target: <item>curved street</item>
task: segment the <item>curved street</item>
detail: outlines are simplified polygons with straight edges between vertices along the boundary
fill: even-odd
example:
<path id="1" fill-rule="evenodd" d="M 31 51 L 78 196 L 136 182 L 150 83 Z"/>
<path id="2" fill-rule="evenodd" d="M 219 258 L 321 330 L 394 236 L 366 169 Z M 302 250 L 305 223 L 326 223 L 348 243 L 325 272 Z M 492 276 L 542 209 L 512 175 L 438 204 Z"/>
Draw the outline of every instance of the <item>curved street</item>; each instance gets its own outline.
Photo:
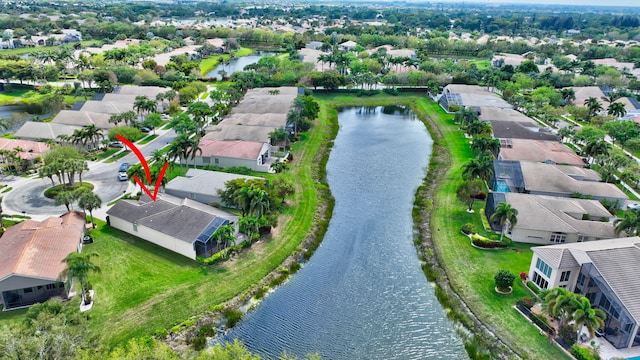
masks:
<path id="1" fill-rule="evenodd" d="M 3 195 L 2 205 L 4 214 L 23 214 L 39 220 L 52 216 L 58 216 L 67 211 L 64 205 L 55 206 L 54 200 L 44 197 L 44 191 L 51 186 L 51 181 L 47 178 L 26 178 L 11 176 L 0 177 L 0 182 L 14 189 Z M 136 191 L 136 186 L 129 181 L 118 181 L 117 175 L 120 164 L 126 162 L 132 164 L 140 162 L 135 154 L 131 153 L 113 163 L 98 162 L 88 162 L 89 170 L 83 173 L 83 180 L 93 184 L 95 193 L 102 199 L 103 208 L 94 210 L 94 215 L 98 218 L 104 218 L 104 213 L 107 208 L 107 204 L 128 192 Z M 157 130 L 158 137 L 148 144 L 142 145 L 139 148 L 145 157 L 149 157 L 153 151 L 169 144 L 176 136 L 175 131 L 171 130 Z"/>

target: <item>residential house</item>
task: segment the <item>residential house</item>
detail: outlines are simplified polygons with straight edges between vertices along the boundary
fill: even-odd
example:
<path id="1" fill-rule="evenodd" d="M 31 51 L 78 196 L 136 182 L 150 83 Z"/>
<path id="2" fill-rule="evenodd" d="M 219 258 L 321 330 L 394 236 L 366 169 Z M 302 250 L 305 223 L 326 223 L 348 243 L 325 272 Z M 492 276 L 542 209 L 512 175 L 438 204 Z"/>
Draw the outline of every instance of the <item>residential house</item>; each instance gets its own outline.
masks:
<path id="1" fill-rule="evenodd" d="M 629 237 L 604 240 L 594 242 L 572 243 L 535 247 L 531 248 L 533 254 L 528 275 L 530 280 L 540 289 L 548 289 L 556 287 L 562 287 L 588 298 L 593 306 L 603 310 L 606 314 L 605 326 L 602 330 L 604 338 L 618 349 L 630 348 L 640 346 L 640 300 L 637 293 L 640 288 L 640 237 Z"/>
<path id="2" fill-rule="evenodd" d="M 79 130 L 83 127 L 49 122 L 48 123 L 42 122 L 26 121 L 14 134 L 17 138 L 38 141 L 43 141 L 50 140 L 58 142 L 60 135 L 72 135 L 75 130 Z"/>
<path id="3" fill-rule="evenodd" d="M 515 193 L 493 192 L 488 195 L 485 208 L 485 214 L 489 220 L 500 202 L 505 202 L 518 211 L 517 222 L 510 232 L 511 239 L 516 242 L 543 244 L 579 242 L 606 239 L 615 237 L 613 224 L 610 220 L 612 216 L 599 201 L 592 200 L 554 197 L 550 196 Z M 496 231 L 503 231 L 502 226 L 498 218 L 490 222 L 491 228 Z"/>
<path id="4" fill-rule="evenodd" d="M 339 44 L 339 48 L 342 52 L 346 52 L 351 51 L 358 45 L 356 42 L 349 40 Z"/>
<path id="5" fill-rule="evenodd" d="M 526 161 L 515 161 L 495 160 L 494 165 L 494 178 L 492 186 L 495 191 L 523 193 L 537 195 L 545 195 L 561 197 L 587 196 L 596 200 L 604 199 L 618 203 L 618 207 L 622 206 L 628 198 L 625 193 L 613 184 L 600 182 L 600 175 L 596 171 L 582 167 L 550 164 Z"/>
<path id="6" fill-rule="evenodd" d="M 583 159 L 579 156 L 570 148 L 566 145 L 556 141 L 546 141 L 512 138 L 514 139 L 500 139 L 501 146 L 498 160 L 511 160 L 539 162 L 554 164 L 582 166 L 586 165 Z"/>
<path id="7" fill-rule="evenodd" d="M 217 140 L 201 139 L 199 145 L 202 151 L 193 161 L 195 165 L 204 166 L 230 167 L 239 166 L 246 167 L 252 170 L 260 172 L 270 172 L 270 167 L 274 160 L 270 155 L 270 145 L 263 142 L 257 142 L 237 140 Z M 185 159 L 184 163 L 192 162 Z"/>
<path id="8" fill-rule="evenodd" d="M 81 241 L 84 235 L 86 220 L 83 213 L 72 211 L 58 217 L 51 217 L 43 221 L 27 220 L 6 229 L 0 240 L 0 304 L 4 305 L 4 310 L 12 310 L 48 300 L 52 297 L 67 297 L 67 292 L 65 285 L 68 279 L 60 279 L 59 275 L 67 265 L 63 261 L 69 254 L 81 250 Z"/>
<path id="9" fill-rule="evenodd" d="M 476 85 L 448 84 L 443 90 L 439 103 L 444 110 L 454 112 L 461 107 L 471 107 L 479 111 L 481 107 L 494 107 L 506 109 L 513 109 L 513 106 L 500 97 L 489 91 L 484 87 Z M 452 111 L 451 105 L 456 105 L 456 110 Z"/>
<path id="10" fill-rule="evenodd" d="M 224 191 L 226 187 L 225 183 L 231 180 L 239 179 L 252 180 L 261 180 L 266 181 L 264 178 L 228 173 L 213 171 L 209 171 L 197 169 L 189 169 L 185 176 L 179 176 L 170 181 L 165 187 L 165 193 L 181 198 L 188 198 L 205 204 L 218 203 L 222 203 L 219 195 L 219 191 Z"/>
<path id="11" fill-rule="evenodd" d="M 46 152 L 50 150 L 50 146 L 43 142 L 39 142 L 26 140 L 14 139 L 0 138 L 0 150 L 17 151 L 17 155 L 23 160 L 27 161 L 32 162 L 39 158 Z"/>
<path id="12" fill-rule="evenodd" d="M 542 128 L 535 122 L 526 123 L 521 121 L 500 121 L 494 120 L 490 122 L 492 129 L 492 134 L 494 138 L 503 139 L 525 139 L 547 141 L 557 141 L 561 140 L 559 136 L 544 128 Z"/>
<path id="13" fill-rule="evenodd" d="M 321 49 L 323 46 L 323 42 L 317 41 L 312 41 L 304 45 L 306 49 L 317 50 L 321 50 Z"/>
<path id="14" fill-rule="evenodd" d="M 98 128 L 103 129 L 110 129 L 116 125 L 108 122 L 112 114 L 108 113 L 100 113 L 85 111 L 61 110 L 50 123 L 80 126 L 82 127 L 90 125 L 94 125 Z"/>
<path id="15" fill-rule="evenodd" d="M 224 211 L 187 198 L 180 198 L 167 194 L 159 193 L 155 202 L 145 195 L 138 200 L 122 200 L 118 202 L 107 211 L 107 221 L 110 226 L 123 231 L 164 248 L 195 260 L 196 256 L 209 257 L 221 249 L 220 245 L 215 243 L 211 238 L 217 229 L 224 225 L 237 224 L 237 217 Z"/>
<path id="16" fill-rule="evenodd" d="M 576 99 L 571 102 L 576 106 L 585 107 L 585 101 L 591 97 L 596 98 L 601 105 L 605 114 L 606 114 L 609 103 L 603 99 L 611 92 L 611 89 L 607 89 L 599 86 L 588 86 L 586 87 L 571 87 L 574 91 Z M 636 99 L 627 97 L 623 97 L 616 100 L 624 105 L 627 112 L 633 112 L 637 113 L 640 108 L 640 105 Z"/>

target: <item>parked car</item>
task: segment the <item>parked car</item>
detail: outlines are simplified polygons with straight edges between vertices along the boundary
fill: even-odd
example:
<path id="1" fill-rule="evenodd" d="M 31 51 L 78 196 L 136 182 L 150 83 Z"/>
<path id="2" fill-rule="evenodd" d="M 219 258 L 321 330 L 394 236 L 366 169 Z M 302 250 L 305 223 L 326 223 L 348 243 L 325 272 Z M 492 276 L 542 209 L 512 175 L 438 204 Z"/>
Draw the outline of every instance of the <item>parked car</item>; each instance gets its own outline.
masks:
<path id="1" fill-rule="evenodd" d="M 129 163 L 122 163 L 120 166 L 119 171 L 120 173 L 125 172 L 126 174 L 126 172 L 129 168 Z"/>
<path id="2" fill-rule="evenodd" d="M 118 180 L 121 181 L 126 181 L 128 180 L 128 176 L 126 172 L 120 172 L 118 175 Z"/>
<path id="3" fill-rule="evenodd" d="M 144 133 L 148 133 L 152 131 L 154 129 L 151 127 L 145 127 L 141 128 L 141 131 Z"/>
<path id="4" fill-rule="evenodd" d="M 82 244 L 92 244 L 94 242 L 93 238 L 89 235 L 84 235 L 82 240 Z"/>
<path id="5" fill-rule="evenodd" d="M 120 141 L 114 141 L 109 143 L 109 147 L 114 148 L 124 148 L 124 143 Z"/>
<path id="6" fill-rule="evenodd" d="M 167 120 L 171 118 L 170 117 L 168 114 L 162 114 L 161 117 L 163 120 Z"/>
<path id="7" fill-rule="evenodd" d="M 631 204 L 627 204 L 627 209 L 638 210 L 640 209 L 640 203 L 629 203 Z"/>

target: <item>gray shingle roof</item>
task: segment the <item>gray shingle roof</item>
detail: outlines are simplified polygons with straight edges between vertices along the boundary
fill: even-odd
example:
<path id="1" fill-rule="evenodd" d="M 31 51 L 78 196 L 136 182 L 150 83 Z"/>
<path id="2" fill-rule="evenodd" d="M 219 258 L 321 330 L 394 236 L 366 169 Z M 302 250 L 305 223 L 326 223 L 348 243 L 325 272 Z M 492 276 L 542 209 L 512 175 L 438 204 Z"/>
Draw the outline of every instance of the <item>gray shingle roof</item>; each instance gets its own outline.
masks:
<path id="1" fill-rule="evenodd" d="M 14 135 L 19 138 L 36 140 L 39 139 L 46 139 L 57 140 L 58 135 L 72 135 L 74 131 L 82 128 L 80 126 L 76 126 L 49 122 L 50 123 L 27 121 L 21 128 L 16 131 Z"/>
<path id="2" fill-rule="evenodd" d="M 553 141 L 559 141 L 560 139 L 558 136 L 540 127 L 534 122 L 499 121 L 490 121 L 493 131 L 493 137 L 503 139 L 508 138 L 540 140 Z"/>
<path id="3" fill-rule="evenodd" d="M 577 199 L 515 193 L 504 193 L 506 202 L 518 210 L 518 217 L 517 228 L 533 230 L 541 230 L 547 232 L 558 232 L 570 234 L 577 234 L 600 238 L 611 238 L 615 236 L 612 223 L 592 220 L 582 220 L 582 215 L 587 214 L 593 219 L 611 217 L 610 213 L 596 200 Z"/>
<path id="4" fill-rule="evenodd" d="M 107 211 L 108 215 L 120 218 L 126 221 L 144 226 L 186 242 L 193 243 L 198 235 L 217 217 L 225 218 L 231 222 L 235 221 L 236 217 L 221 210 L 187 199 L 183 199 L 166 194 L 159 193 L 155 202 L 144 196 L 139 200 L 121 200 Z"/>
<path id="5" fill-rule="evenodd" d="M 218 190 L 225 190 L 225 182 L 232 180 L 241 178 L 249 180 L 250 179 L 256 179 L 265 180 L 262 178 L 221 172 L 201 170 L 199 169 L 189 169 L 185 177 L 179 176 L 170 181 L 166 186 L 167 191 L 177 190 L 178 191 L 187 191 L 195 193 L 217 195 Z"/>
<path id="6" fill-rule="evenodd" d="M 640 237 L 629 237 L 587 242 L 562 244 L 538 247 L 533 247 L 532 250 L 545 261 L 556 266 L 560 254 L 570 253 L 575 261 L 575 267 L 587 263 L 592 263 L 603 277 L 608 285 L 629 312 L 635 318 L 636 322 L 640 322 L 640 277 L 636 275 L 640 272 Z M 570 259 L 560 265 L 570 265 Z"/>

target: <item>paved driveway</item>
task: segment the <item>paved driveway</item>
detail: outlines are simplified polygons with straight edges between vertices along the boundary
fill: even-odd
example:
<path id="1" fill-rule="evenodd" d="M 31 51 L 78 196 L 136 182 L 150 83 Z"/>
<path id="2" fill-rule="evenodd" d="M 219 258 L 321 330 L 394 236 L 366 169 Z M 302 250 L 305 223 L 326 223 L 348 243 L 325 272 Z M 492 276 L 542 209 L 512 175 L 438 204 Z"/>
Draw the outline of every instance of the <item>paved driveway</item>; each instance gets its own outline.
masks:
<path id="1" fill-rule="evenodd" d="M 55 206 L 54 200 L 44 197 L 44 191 L 51 186 L 51 181 L 47 178 L 26 179 L 18 177 L 7 177 L 0 180 L 1 184 L 7 184 L 15 189 L 3 195 L 2 207 L 5 214 L 19 214 L 23 212 L 35 219 L 41 219 L 51 216 L 58 216 L 67 211 L 65 205 Z M 106 204 L 121 196 L 130 189 L 134 189 L 136 187 L 128 181 L 118 181 L 117 176 L 119 167 L 124 161 L 134 165 L 139 162 L 138 158 L 132 153 L 113 163 L 101 163 L 89 162 L 89 170 L 83 174 L 83 181 L 88 181 L 94 185 L 94 192 L 99 195 L 105 208 Z M 148 158 L 155 149 L 162 148 L 172 141 L 177 134 L 172 130 L 158 132 L 159 137 L 150 143 L 140 147 L 141 152 Z"/>

